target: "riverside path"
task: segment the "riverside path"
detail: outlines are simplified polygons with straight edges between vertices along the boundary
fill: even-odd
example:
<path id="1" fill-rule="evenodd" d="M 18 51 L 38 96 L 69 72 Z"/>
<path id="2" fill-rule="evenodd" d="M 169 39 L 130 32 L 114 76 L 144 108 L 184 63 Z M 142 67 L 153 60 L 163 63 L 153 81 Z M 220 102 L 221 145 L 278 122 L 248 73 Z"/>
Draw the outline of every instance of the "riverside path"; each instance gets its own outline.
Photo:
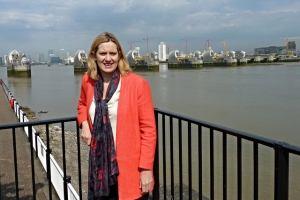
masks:
<path id="1" fill-rule="evenodd" d="M 0 200 L 8 200 L 17 199 L 16 194 L 14 161 L 13 142 L 12 129 L 5 129 L 0 131 Z M 19 199 L 25 200 L 30 199 L 34 199 L 33 195 L 32 186 L 32 178 L 30 156 L 30 148 L 28 139 L 25 133 L 22 129 L 18 128 L 16 130 L 16 145 L 17 149 L 18 169 L 17 168 L 18 176 L 18 185 Z M 2 87 L 0 87 L 0 124 L 8 124 L 17 123 L 18 119 L 10 105 L 5 93 Z M 45 178 L 45 172 L 42 171 L 42 166 L 37 162 L 35 162 L 35 174 L 36 200 L 47 200 L 47 193 L 45 189 L 48 187 Z"/>

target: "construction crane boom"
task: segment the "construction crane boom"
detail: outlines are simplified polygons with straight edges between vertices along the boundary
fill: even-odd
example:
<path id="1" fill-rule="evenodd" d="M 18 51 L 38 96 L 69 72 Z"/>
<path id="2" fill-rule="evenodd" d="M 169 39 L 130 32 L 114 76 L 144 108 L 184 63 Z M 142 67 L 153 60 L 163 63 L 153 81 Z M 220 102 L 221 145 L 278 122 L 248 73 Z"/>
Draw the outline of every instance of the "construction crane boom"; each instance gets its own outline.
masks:
<path id="1" fill-rule="evenodd" d="M 224 40 L 222 40 L 222 41 L 224 48 L 224 55 L 227 56 L 228 56 L 228 54 L 226 48 L 226 44 Z"/>
<path id="2" fill-rule="evenodd" d="M 148 41 L 149 39 L 153 39 L 162 38 L 160 37 L 156 37 L 148 38 L 148 36 L 142 40 L 146 40 L 147 44 L 147 57 L 149 55 L 148 52 Z"/>
<path id="3" fill-rule="evenodd" d="M 169 55 L 169 51 L 172 46 L 172 48 L 179 47 L 183 47 L 181 46 L 175 46 L 167 45 L 168 53 Z"/>
<path id="4" fill-rule="evenodd" d="M 181 39 L 181 40 L 185 40 L 186 42 L 186 54 L 189 54 L 187 53 L 188 51 L 188 40 L 191 39 L 202 39 L 200 38 L 190 38 L 186 37 L 185 39 Z"/>
<path id="5" fill-rule="evenodd" d="M 142 41 L 132 41 L 127 43 L 130 44 L 130 50 L 132 50 L 132 43 L 140 42 Z"/>

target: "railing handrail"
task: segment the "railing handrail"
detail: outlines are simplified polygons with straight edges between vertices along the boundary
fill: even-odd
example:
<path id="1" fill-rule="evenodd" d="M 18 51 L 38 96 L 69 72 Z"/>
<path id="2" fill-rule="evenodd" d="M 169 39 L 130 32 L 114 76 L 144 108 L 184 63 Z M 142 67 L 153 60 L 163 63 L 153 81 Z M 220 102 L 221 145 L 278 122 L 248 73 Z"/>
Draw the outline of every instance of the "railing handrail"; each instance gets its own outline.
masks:
<path id="1" fill-rule="evenodd" d="M 161 109 L 157 108 L 155 108 L 155 112 L 159 113 L 160 114 L 167 115 L 174 118 L 182 120 L 191 122 L 192 123 L 200 125 L 207 128 L 213 128 L 213 129 L 221 132 L 225 132 L 230 135 L 243 138 L 244 139 L 271 147 L 275 148 L 275 144 L 283 144 L 283 148 L 284 148 L 295 154 L 300 155 L 300 147 L 295 145 L 294 145 L 284 142 L 253 134 L 227 127 L 209 122 L 190 117 Z"/>
<path id="2" fill-rule="evenodd" d="M 78 118 L 74 117 L 65 117 L 63 118 L 59 118 L 43 120 L 30 121 L 26 122 L 20 122 L 8 124 L 0 124 L 0 129 L 20 128 L 28 126 L 34 126 L 38 125 L 53 124 L 57 123 L 66 122 L 74 121 Z"/>
<path id="3" fill-rule="evenodd" d="M 209 128 L 213 128 L 221 132 L 225 132 L 228 134 L 235 136 L 241 137 L 241 138 L 262 144 L 272 147 L 279 143 L 283 144 L 283 147 L 288 150 L 292 153 L 299 155 L 300 155 L 300 147 L 295 145 L 294 145 L 284 142 L 260 136 L 230 128 L 201 120 L 172 112 L 157 108 L 155 108 L 155 112 L 162 114 L 167 114 L 167 115 L 178 119 L 185 120 L 189 121 L 193 123 L 198 124 L 204 127 Z M 78 118 L 75 116 L 71 117 L 57 118 L 52 119 L 40 120 L 26 122 L 22 122 L 7 124 L 0 124 L 0 129 L 20 128 L 22 127 L 40 125 L 59 123 L 64 122 L 68 122 L 76 120 Z"/>

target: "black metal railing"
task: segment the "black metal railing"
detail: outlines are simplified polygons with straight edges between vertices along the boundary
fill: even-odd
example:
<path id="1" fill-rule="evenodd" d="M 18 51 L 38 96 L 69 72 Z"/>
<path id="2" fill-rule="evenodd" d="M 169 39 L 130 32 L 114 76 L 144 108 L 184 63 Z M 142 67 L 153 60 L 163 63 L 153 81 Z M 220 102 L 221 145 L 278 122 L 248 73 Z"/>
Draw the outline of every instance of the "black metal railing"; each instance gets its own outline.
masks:
<path id="1" fill-rule="evenodd" d="M 0 130 L 11 129 L 13 137 L 13 146 L 14 154 L 14 158 L 15 181 L 16 199 L 19 199 L 18 166 L 17 154 L 16 141 L 16 128 L 22 128 L 25 132 L 25 129 L 28 130 L 28 140 L 30 144 L 31 173 L 32 183 L 33 199 L 36 199 L 35 165 L 35 159 L 39 157 L 45 152 L 46 161 L 45 168 L 47 173 L 46 176 L 48 183 L 48 189 L 49 199 L 51 200 L 54 193 L 52 190 L 53 186 L 51 178 L 53 174 L 52 173 L 53 170 L 51 166 L 51 156 L 52 152 L 50 144 L 50 135 L 49 126 L 53 124 L 60 124 L 61 128 L 62 154 L 62 169 L 63 195 L 60 195 L 65 199 L 72 197 L 74 198 L 74 194 L 70 194 L 71 191 L 69 190 L 67 185 L 70 184 L 71 177 L 68 174 L 68 170 L 66 166 L 65 128 L 65 123 L 69 122 L 73 122 L 76 128 L 75 137 L 77 137 L 77 154 L 78 178 L 78 182 L 79 184 L 78 189 L 78 193 L 79 199 L 82 199 L 82 190 L 79 188 L 82 188 L 81 173 L 81 163 L 80 144 L 79 129 L 76 117 L 69 117 L 67 118 L 63 118 L 47 120 L 42 120 L 26 122 L 10 124 L 4 124 L 0 125 Z M 38 131 L 33 134 L 34 126 L 39 126 L 37 125 L 42 125 L 46 127 L 45 129 L 46 139 L 46 146 L 44 150 L 41 144 L 38 142 L 40 134 Z M 40 158 L 40 159 L 43 164 L 42 158 Z M 55 177 L 59 179 L 61 177 Z"/>
<path id="2" fill-rule="evenodd" d="M 264 192 L 265 185 L 262 180 L 265 179 L 265 175 L 259 172 L 263 167 L 268 171 L 273 170 L 273 183 L 268 183 L 271 189 L 273 194 L 268 193 L 264 194 L 267 199 L 272 199 L 281 200 L 289 198 L 289 185 L 290 179 L 294 179 L 298 180 L 300 172 L 294 177 L 289 176 L 289 158 L 291 154 L 296 155 L 299 160 L 300 147 L 240 131 L 170 112 L 159 109 L 155 109 L 158 137 L 158 141 L 155 166 L 154 170 L 156 183 L 154 193 L 154 199 L 197 199 L 232 199 L 258 199 Z M 236 168 L 235 173 L 236 178 L 228 175 L 230 168 Z M 244 181 L 245 173 L 251 178 L 252 185 Z M 251 166 L 243 166 L 244 159 L 250 159 Z M 208 167 L 204 169 L 204 156 L 209 163 Z M 230 155 L 232 146 L 235 146 L 234 152 L 234 156 Z M 268 165 L 266 165 L 258 160 L 264 160 L 268 161 Z M 227 184 L 233 180 L 236 182 L 234 186 Z M 251 168 L 251 170 L 242 171 L 247 167 Z M 228 162 L 229 156 L 234 162 Z M 219 160 L 219 167 L 214 163 Z M 208 184 L 204 190 L 204 182 Z M 178 184 L 175 184 L 175 179 L 177 179 Z M 174 190 L 178 187 L 177 194 Z M 206 176 L 210 180 L 204 180 Z M 299 168 L 297 164 L 295 168 Z M 220 169 L 217 173 L 216 169 Z"/>
<path id="3" fill-rule="evenodd" d="M 273 199 L 280 200 L 289 198 L 290 179 L 297 178 L 289 176 L 290 168 L 290 154 L 300 156 L 300 147 L 259 136 L 217 125 L 159 109 L 155 109 L 155 113 L 157 126 L 157 144 L 154 168 L 155 188 L 152 194 L 153 199 L 232 199 L 242 199 L 246 195 L 250 195 L 249 199 L 259 199 L 261 193 L 265 193 L 262 189 L 264 183 L 265 175 L 261 173 L 262 168 L 272 172 L 269 178 L 274 181 L 268 184 L 271 192 L 264 194 Z M 64 189 L 64 199 L 68 199 L 68 194 L 67 185 L 70 179 L 66 165 L 66 159 L 64 135 L 65 123 L 70 122 L 74 123 L 76 127 L 78 166 L 78 196 L 82 200 L 82 187 L 79 128 L 77 124 L 76 117 L 65 118 L 8 124 L 0 125 L 0 130 L 7 129 L 11 129 L 13 135 L 14 151 L 16 150 L 15 145 L 15 129 L 27 127 L 30 133 L 29 138 L 31 149 L 32 185 L 33 191 L 35 194 L 35 169 L 34 160 L 36 156 L 33 151 L 39 151 L 37 145 L 35 149 L 32 144 L 36 143 L 39 134 L 31 134 L 32 127 L 39 125 L 46 125 L 46 136 L 47 178 L 49 182 L 49 199 L 52 199 L 50 156 L 51 154 L 49 124 L 60 124 L 62 132 L 63 171 Z M 16 188 L 18 188 L 18 161 L 15 159 L 15 180 Z M 245 183 L 245 180 L 250 180 L 251 185 Z M 18 189 L 15 194 L 18 196 Z"/>

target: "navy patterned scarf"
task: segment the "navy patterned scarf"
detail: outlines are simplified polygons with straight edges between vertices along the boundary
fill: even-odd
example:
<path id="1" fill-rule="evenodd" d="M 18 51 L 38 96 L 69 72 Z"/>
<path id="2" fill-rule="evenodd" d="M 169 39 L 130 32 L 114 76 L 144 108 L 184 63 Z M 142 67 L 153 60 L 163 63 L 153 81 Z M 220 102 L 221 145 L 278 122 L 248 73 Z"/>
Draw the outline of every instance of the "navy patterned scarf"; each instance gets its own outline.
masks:
<path id="1" fill-rule="evenodd" d="M 105 98 L 102 98 L 103 94 L 103 78 L 100 76 L 98 80 L 95 82 L 94 93 L 95 102 L 96 106 L 93 127 L 92 135 L 92 139 L 90 147 L 89 162 L 89 168 L 88 195 L 88 199 L 102 199 L 102 197 L 108 196 L 110 191 L 109 187 L 117 183 L 117 177 L 119 173 L 116 157 L 113 134 L 112 129 L 110 122 L 107 104 L 115 92 L 118 86 L 120 79 L 120 73 L 118 69 L 116 69 L 111 78 L 106 94 Z"/>

